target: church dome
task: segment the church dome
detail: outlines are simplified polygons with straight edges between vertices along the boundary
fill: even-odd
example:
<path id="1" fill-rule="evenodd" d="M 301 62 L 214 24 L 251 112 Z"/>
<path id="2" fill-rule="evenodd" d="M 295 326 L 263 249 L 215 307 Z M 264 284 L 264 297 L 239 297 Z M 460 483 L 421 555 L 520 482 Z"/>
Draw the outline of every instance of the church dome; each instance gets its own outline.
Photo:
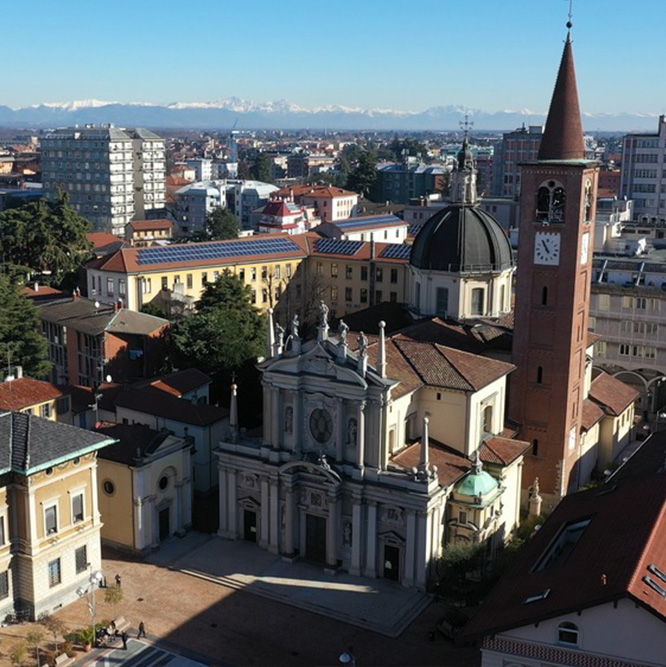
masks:
<path id="1" fill-rule="evenodd" d="M 467 475 L 454 489 L 457 494 L 473 497 L 483 496 L 493 492 L 499 487 L 497 480 L 484 470 L 479 470 Z"/>
<path id="2" fill-rule="evenodd" d="M 453 204 L 430 217 L 419 232 L 414 241 L 410 257 L 410 265 L 421 269 L 454 272 L 473 272 L 502 271 L 513 266 L 512 252 L 508 237 L 501 226 L 492 216 L 476 206 L 467 206 L 459 204 Z"/>

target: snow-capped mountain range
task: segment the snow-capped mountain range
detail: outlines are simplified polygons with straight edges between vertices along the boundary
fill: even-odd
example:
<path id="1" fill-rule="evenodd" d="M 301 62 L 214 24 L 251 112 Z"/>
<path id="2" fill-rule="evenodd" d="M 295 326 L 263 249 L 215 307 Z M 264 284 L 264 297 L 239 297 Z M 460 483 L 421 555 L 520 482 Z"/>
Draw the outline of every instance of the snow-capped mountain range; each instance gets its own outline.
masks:
<path id="1" fill-rule="evenodd" d="M 89 123 L 113 123 L 119 126 L 143 126 L 157 128 L 184 128 L 229 129 L 236 123 L 237 129 L 260 129 L 293 130 L 299 129 L 360 130 L 455 130 L 465 113 L 469 113 L 477 131 L 510 130 L 525 125 L 544 123 L 546 112 L 527 109 L 490 112 L 482 110 L 472 110 L 453 105 L 432 107 L 422 111 L 412 110 L 368 109 L 338 105 L 304 107 L 286 100 L 263 102 L 230 97 L 219 101 L 205 102 L 175 102 L 164 105 L 149 103 L 125 103 L 92 99 L 57 103 L 47 103 L 16 109 L 0 105 L 0 126 L 25 127 L 55 127 Z M 586 131 L 607 131 L 656 130 L 658 114 L 644 113 L 595 114 L 583 113 L 583 120 Z"/>

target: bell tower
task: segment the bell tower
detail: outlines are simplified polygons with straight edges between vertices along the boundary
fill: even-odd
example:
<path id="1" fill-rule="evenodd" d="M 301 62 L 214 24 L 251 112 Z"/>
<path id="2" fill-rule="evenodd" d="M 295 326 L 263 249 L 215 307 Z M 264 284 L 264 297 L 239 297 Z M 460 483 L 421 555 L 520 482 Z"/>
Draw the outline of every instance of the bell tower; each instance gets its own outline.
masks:
<path id="1" fill-rule="evenodd" d="M 509 417 L 518 424 L 522 438 L 533 444 L 526 457 L 522 478 L 528 486 L 538 476 L 544 498 L 556 501 L 586 481 L 578 478 L 578 461 L 581 456 L 581 425 L 585 386 L 586 355 L 594 220 L 598 174 L 597 163 L 586 160 L 571 38 L 568 32 L 537 162 L 522 164 L 520 222 L 513 350 L 513 362 L 518 366 L 511 379 Z"/>

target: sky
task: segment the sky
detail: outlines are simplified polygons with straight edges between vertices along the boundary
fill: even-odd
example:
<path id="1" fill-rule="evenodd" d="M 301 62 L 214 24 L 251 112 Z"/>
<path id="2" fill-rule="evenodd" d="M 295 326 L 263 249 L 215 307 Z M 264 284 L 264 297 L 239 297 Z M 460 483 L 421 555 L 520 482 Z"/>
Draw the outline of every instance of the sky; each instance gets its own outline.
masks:
<path id="1" fill-rule="evenodd" d="M 352 107 L 420 110 L 449 104 L 490 111 L 513 109 L 547 110 L 565 35 L 569 0 L 257 0 L 84 0 L 0 0 L 3 65 L 0 77 L 0 103 L 16 108 L 40 103 L 90 99 L 156 103 L 213 101 L 233 96 L 262 102 L 284 99 L 306 107 L 338 104 Z M 666 88 L 661 55 L 666 14 L 666 0 L 574 0 L 572 32 L 582 110 L 593 113 L 665 113 Z"/>

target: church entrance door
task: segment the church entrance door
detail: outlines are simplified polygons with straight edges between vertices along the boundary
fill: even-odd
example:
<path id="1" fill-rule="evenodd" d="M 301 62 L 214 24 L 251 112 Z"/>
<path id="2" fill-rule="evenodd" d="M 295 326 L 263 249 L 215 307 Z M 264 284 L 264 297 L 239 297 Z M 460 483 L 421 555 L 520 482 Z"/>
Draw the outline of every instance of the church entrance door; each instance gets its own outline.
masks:
<path id="1" fill-rule="evenodd" d="M 244 531 L 243 536 L 245 541 L 256 542 L 257 540 L 257 512 L 248 509 L 244 509 Z"/>
<path id="2" fill-rule="evenodd" d="M 168 507 L 159 511 L 159 537 L 161 541 L 168 539 L 170 535 L 170 513 Z"/>
<path id="3" fill-rule="evenodd" d="M 306 514 L 306 558 L 320 562 L 326 562 L 326 518 L 309 514 Z"/>
<path id="4" fill-rule="evenodd" d="M 383 576 L 388 579 L 396 581 L 399 581 L 400 577 L 400 548 L 386 544 L 384 546 L 384 563 Z"/>

